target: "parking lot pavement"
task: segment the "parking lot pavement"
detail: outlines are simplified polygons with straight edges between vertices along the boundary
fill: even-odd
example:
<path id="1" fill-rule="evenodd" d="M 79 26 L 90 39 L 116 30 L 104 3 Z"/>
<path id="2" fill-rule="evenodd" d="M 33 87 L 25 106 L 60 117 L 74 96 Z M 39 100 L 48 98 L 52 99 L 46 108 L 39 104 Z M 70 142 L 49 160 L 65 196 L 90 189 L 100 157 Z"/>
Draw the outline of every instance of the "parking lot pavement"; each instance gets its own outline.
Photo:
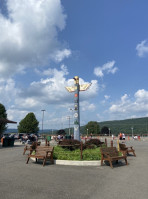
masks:
<path id="1" fill-rule="evenodd" d="M 127 145 L 132 145 L 134 146 L 137 157 L 131 156 L 133 155 L 127 157 L 129 164 L 127 167 L 124 162 L 118 165 L 114 165 L 114 169 L 112 169 L 108 166 L 90 166 L 86 167 L 76 166 L 71 166 L 51 165 L 47 164 L 44 168 L 40 163 L 37 164 L 31 160 L 26 164 L 27 155 L 23 155 L 23 145 L 17 145 L 11 148 L 0 148 L 0 190 L 1 198 L 6 199 L 24 199 L 29 198 L 33 199 L 40 198 L 44 199 L 48 198 L 53 199 L 85 199 L 83 198 L 92 199 L 99 199 L 97 198 L 106 199 L 114 199 L 118 198 L 123 199 L 147 199 L 148 191 L 148 174 L 147 170 L 148 160 L 148 140 L 140 141 L 135 141 L 131 140 L 126 142 Z"/>

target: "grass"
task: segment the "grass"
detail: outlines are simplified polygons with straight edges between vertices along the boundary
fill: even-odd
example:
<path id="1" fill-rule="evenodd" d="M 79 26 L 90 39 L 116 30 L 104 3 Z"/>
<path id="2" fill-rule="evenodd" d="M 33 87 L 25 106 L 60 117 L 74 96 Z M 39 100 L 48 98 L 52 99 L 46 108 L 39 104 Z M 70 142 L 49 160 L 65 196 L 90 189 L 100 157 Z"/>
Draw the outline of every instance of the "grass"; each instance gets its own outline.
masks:
<path id="1" fill-rule="evenodd" d="M 69 149 L 65 149 L 59 146 L 55 146 L 57 147 L 54 147 L 54 153 L 53 155 L 54 159 L 63 160 L 81 160 L 81 154 L 80 149 L 78 149 L 71 151 Z M 100 160 L 101 158 L 100 148 L 98 147 L 99 148 L 91 149 L 87 149 L 83 150 L 83 160 Z"/>

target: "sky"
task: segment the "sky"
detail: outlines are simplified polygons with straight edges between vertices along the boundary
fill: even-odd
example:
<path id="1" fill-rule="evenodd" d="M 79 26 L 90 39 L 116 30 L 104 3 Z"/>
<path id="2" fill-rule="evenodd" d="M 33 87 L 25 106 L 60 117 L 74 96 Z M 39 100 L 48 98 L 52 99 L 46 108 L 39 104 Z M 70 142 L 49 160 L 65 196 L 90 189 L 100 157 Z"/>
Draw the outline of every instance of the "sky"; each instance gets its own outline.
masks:
<path id="1" fill-rule="evenodd" d="M 70 116 L 70 125 L 73 126 L 73 120 L 74 94 L 66 91 L 65 87 L 74 85 L 73 76 L 79 76 L 80 80 L 80 84 L 91 83 L 90 88 L 86 91 L 80 93 L 80 121 L 81 125 L 85 125 L 90 121 L 100 121 L 118 120 L 148 116 L 148 88 L 147 84 L 148 64 L 148 14 L 147 10 L 148 6 L 148 1 L 130 0 L 57 0 L 0 0 L 0 101 L 5 107 L 7 111 L 8 119 L 18 122 L 16 124 L 9 124 L 7 128 L 16 128 L 19 123 L 28 113 L 33 112 L 39 122 L 39 126 L 42 130 L 42 120 L 44 129 L 58 129 L 65 128 L 69 126 L 68 116 Z M 42 110 L 44 110 L 44 119 Z"/>

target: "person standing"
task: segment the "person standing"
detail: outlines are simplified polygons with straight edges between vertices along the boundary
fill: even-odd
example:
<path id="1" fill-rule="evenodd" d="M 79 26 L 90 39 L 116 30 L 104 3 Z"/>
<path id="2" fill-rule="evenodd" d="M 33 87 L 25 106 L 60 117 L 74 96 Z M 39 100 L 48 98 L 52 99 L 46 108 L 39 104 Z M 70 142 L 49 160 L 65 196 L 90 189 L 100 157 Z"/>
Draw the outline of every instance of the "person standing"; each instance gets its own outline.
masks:
<path id="1" fill-rule="evenodd" d="M 120 133 L 119 138 L 121 141 L 122 139 L 122 133 Z"/>
<path id="2" fill-rule="evenodd" d="M 114 140 L 114 135 L 112 133 L 112 140 Z"/>
<path id="3" fill-rule="evenodd" d="M 125 134 L 123 132 L 122 137 L 122 139 L 125 140 Z"/>

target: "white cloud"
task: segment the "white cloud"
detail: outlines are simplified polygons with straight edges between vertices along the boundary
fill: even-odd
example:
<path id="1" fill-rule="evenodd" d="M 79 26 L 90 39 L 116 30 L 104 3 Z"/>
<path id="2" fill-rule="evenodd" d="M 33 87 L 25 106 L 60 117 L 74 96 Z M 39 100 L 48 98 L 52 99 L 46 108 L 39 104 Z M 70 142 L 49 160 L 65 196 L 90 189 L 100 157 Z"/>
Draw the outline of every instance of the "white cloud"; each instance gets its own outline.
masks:
<path id="1" fill-rule="evenodd" d="M 109 95 L 104 95 L 105 100 L 107 100 L 111 97 Z"/>
<path id="2" fill-rule="evenodd" d="M 102 104 L 105 104 L 110 98 L 110 96 L 108 95 L 104 95 L 104 100 L 102 100 Z"/>
<path id="3" fill-rule="evenodd" d="M 6 80 L 0 80 L 0 97 L 1 95 L 0 101 L 5 104 L 9 104 L 14 100 L 16 96 L 19 92 L 19 89 L 16 88 L 15 81 L 13 79 L 10 79 Z"/>
<path id="4" fill-rule="evenodd" d="M 139 57 L 143 57 L 147 55 L 148 55 L 148 44 L 147 40 L 144 40 L 136 46 L 137 53 Z"/>
<path id="5" fill-rule="evenodd" d="M 93 80 L 90 82 L 86 82 L 82 79 L 80 77 L 79 81 L 81 86 L 81 84 L 86 84 L 91 83 L 91 85 L 88 89 L 88 90 L 80 92 L 80 100 L 82 101 L 88 98 L 90 98 L 94 97 L 98 95 L 99 87 L 98 81 L 97 80 Z"/>
<path id="6" fill-rule="evenodd" d="M 59 71 L 55 68 L 54 69 L 50 68 L 46 69 L 48 70 L 41 71 L 37 69 L 35 69 L 35 72 L 40 75 L 48 76 L 52 76 Z M 66 65 L 62 64 L 60 68 L 61 68 L 60 74 L 61 73 L 64 75 L 68 75 L 69 73 Z"/>
<path id="7" fill-rule="evenodd" d="M 7 18 L 0 14 L 0 28 L 1 32 L 0 41 L 0 77 L 9 77 L 16 73 L 24 72 L 26 67 L 34 67 L 44 65 L 48 63 L 53 60 L 59 62 L 71 55 L 71 50 L 58 41 L 58 32 L 64 30 L 66 23 L 66 16 L 64 13 L 62 5 L 60 0 L 20 0 L 7 0 L 8 18 Z"/>
<path id="8" fill-rule="evenodd" d="M 88 101 L 84 101 L 82 102 L 81 103 L 81 110 L 84 111 L 95 111 L 96 107 L 93 103 L 89 103 Z"/>
<path id="9" fill-rule="evenodd" d="M 108 62 L 105 64 L 103 66 L 94 68 L 94 74 L 99 77 L 103 77 L 105 72 L 106 73 L 108 74 L 111 73 L 113 74 L 117 72 L 116 71 L 119 69 L 116 67 L 114 67 L 115 63 L 115 61 L 110 61 L 112 62 Z"/>
<path id="10" fill-rule="evenodd" d="M 110 108 L 109 107 L 109 112 L 112 114 L 116 115 L 116 116 L 119 120 L 119 116 L 123 118 L 130 118 L 130 116 L 135 115 L 138 117 L 144 116 L 145 115 L 146 117 L 148 110 L 148 91 L 141 89 L 142 90 L 138 90 L 134 95 L 134 98 L 132 99 L 126 94 L 122 96 L 119 102 L 112 104 Z"/>
<path id="11" fill-rule="evenodd" d="M 99 77 L 103 77 L 104 75 L 101 67 L 96 67 L 94 70 L 94 74 Z"/>
<path id="12" fill-rule="evenodd" d="M 121 101 L 123 104 L 126 103 L 127 99 L 128 99 L 128 95 L 126 94 L 125 94 L 121 97 Z"/>
<path id="13" fill-rule="evenodd" d="M 19 110 L 17 109 L 18 108 L 14 109 L 10 107 L 11 108 L 7 109 L 7 111 L 8 119 L 13 120 L 17 122 L 20 122 L 28 113 L 28 111 Z M 13 128 L 17 126 L 12 125 L 12 129 Z"/>
<path id="14" fill-rule="evenodd" d="M 147 91 L 143 89 L 139 90 L 135 93 L 135 95 L 136 101 L 140 102 L 144 102 L 147 103 L 148 101 L 148 91 Z"/>
<path id="15" fill-rule="evenodd" d="M 61 62 L 64 58 L 68 58 L 71 54 L 71 51 L 67 49 L 66 49 L 59 51 L 60 50 L 56 51 L 51 57 L 54 58 L 52 59 L 58 62 Z"/>

